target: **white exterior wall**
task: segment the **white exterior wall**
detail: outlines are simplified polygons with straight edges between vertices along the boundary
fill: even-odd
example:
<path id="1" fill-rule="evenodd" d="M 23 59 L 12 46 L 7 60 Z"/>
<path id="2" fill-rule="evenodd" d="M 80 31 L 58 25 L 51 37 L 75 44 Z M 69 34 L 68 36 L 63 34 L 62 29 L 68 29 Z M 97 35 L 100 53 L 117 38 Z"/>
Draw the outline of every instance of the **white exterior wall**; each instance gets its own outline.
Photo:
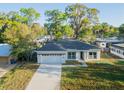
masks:
<path id="1" fill-rule="evenodd" d="M 41 55 L 37 55 L 37 59 L 38 63 L 41 63 L 42 59 L 42 56 Z"/>
<path id="2" fill-rule="evenodd" d="M 37 59 L 38 63 L 42 63 L 42 56 L 43 58 L 42 54 L 65 54 L 60 58 L 62 58 L 63 62 L 62 60 L 63 64 L 66 60 L 73 60 L 75 59 L 68 59 L 68 52 L 76 52 L 76 59 L 75 60 L 77 60 L 81 61 L 81 57 L 80 59 L 80 52 L 83 52 L 84 53 L 83 57 L 84 55 L 84 60 L 82 60 L 83 61 L 88 61 L 95 60 L 99 60 L 100 58 L 100 50 L 91 50 L 85 51 L 87 50 L 82 51 L 84 50 L 80 51 L 68 50 L 70 51 L 37 51 Z M 96 52 L 97 54 L 97 58 L 95 59 L 90 59 L 88 58 L 89 54 L 89 52 Z M 53 59 L 49 59 L 47 60 L 51 60 Z"/>
<path id="3" fill-rule="evenodd" d="M 97 43 L 100 48 L 106 48 L 106 42 L 99 42 Z"/>
<path id="4" fill-rule="evenodd" d="M 78 50 L 76 53 L 76 60 L 79 60 L 80 58 L 80 52 Z"/>
<path id="5" fill-rule="evenodd" d="M 86 52 L 86 61 L 99 60 L 100 60 L 100 50 L 90 50 Z M 89 56 L 89 52 L 96 52 L 97 57 L 95 58 L 97 59 L 90 59 Z"/>
<path id="6" fill-rule="evenodd" d="M 124 58 L 124 53 L 123 55 L 124 51 L 124 50 L 120 49 L 116 47 L 110 47 L 116 50 L 114 51 L 113 52 L 111 48 L 110 50 L 110 54 L 111 53 L 121 58 Z M 117 51 L 118 49 L 120 52 L 119 54 Z"/>
<path id="7" fill-rule="evenodd" d="M 62 59 L 63 64 L 67 58 L 66 54 L 67 55 L 67 52 L 65 51 L 36 51 L 37 53 L 37 59 L 38 63 L 42 63 L 42 58 L 43 58 L 42 54 L 64 54 L 66 55 L 62 55 L 62 57 L 60 58 L 62 58 L 61 61 Z M 49 59 L 47 60 L 51 60 L 53 59 Z"/>
<path id="8" fill-rule="evenodd" d="M 87 56 L 88 51 L 84 51 L 84 61 L 87 61 L 88 57 Z"/>
<path id="9" fill-rule="evenodd" d="M 80 51 L 76 50 L 78 51 L 71 50 L 67 51 L 66 56 L 66 60 L 73 60 L 75 59 L 68 59 L 68 52 L 76 52 L 76 59 L 75 60 L 81 60 L 80 57 L 80 52 L 83 52 L 84 54 L 84 61 L 96 60 L 100 60 L 100 50 L 92 49 L 94 50 L 84 50 Z M 90 59 L 88 58 L 89 54 L 89 52 L 96 52 L 97 54 L 97 58 L 95 59 Z"/>
<path id="10" fill-rule="evenodd" d="M 66 53 L 66 60 L 79 60 L 80 56 L 80 52 L 75 50 L 69 49 L 68 49 Z M 76 52 L 76 59 L 68 59 L 68 52 Z"/>
<path id="11" fill-rule="evenodd" d="M 97 51 L 97 59 L 100 60 L 100 55 L 101 55 L 100 51 Z"/>

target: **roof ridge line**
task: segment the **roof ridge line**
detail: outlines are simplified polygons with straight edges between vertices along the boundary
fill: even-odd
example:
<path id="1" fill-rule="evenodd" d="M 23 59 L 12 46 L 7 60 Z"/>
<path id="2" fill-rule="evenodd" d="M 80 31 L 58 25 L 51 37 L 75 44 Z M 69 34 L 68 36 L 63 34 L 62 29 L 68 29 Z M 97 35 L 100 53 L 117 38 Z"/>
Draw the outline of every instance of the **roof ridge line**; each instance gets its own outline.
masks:
<path id="1" fill-rule="evenodd" d="M 66 50 L 62 45 L 55 42 L 53 43 L 55 44 L 59 47 L 65 50 Z"/>

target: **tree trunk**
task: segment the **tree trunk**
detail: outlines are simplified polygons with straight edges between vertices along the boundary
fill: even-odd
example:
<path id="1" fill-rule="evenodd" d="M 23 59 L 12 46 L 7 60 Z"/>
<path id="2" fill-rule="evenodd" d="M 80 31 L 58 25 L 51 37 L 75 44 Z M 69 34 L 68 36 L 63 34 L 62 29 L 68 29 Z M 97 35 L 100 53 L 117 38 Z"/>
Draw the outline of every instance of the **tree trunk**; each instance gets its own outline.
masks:
<path id="1" fill-rule="evenodd" d="M 75 31 L 75 39 L 78 39 L 79 31 L 79 29 L 77 28 L 73 31 Z"/>

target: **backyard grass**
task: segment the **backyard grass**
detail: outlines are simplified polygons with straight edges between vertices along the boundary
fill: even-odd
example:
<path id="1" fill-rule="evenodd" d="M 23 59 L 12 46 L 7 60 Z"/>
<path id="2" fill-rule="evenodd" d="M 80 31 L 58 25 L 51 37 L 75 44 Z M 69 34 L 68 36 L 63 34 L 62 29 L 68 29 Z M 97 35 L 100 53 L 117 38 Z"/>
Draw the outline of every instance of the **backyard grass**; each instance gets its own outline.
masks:
<path id="1" fill-rule="evenodd" d="M 81 67 L 63 67 L 62 70 L 61 85 L 61 89 L 64 90 L 124 90 L 124 61 L 119 61 L 117 58 L 110 56 L 106 57 L 104 57 L 104 59 L 98 61 L 90 62 L 87 63 L 88 67 L 87 68 Z"/>
<path id="2" fill-rule="evenodd" d="M 39 66 L 38 64 L 34 63 L 27 63 L 23 64 L 19 65 L 21 66 L 16 66 L 15 68 L 11 70 L 7 73 L 1 78 L 0 79 L 0 89 L 5 90 L 21 90 L 25 89 L 32 77 L 34 73 Z"/>

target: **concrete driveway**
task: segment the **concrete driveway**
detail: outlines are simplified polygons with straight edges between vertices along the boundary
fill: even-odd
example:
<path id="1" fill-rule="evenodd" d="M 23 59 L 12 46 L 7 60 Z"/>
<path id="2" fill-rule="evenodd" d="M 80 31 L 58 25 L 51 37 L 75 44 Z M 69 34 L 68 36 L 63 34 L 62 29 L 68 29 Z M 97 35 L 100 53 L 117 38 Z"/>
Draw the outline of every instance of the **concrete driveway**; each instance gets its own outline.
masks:
<path id="1" fill-rule="evenodd" d="M 60 88 L 61 73 L 61 64 L 41 64 L 40 66 L 34 75 L 32 79 L 26 89 L 27 90 L 59 90 Z"/>
<path id="2" fill-rule="evenodd" d="M 16 66 L 16 64 L 0 64 L 0 79 L 3 75 L 4 77 L 4 73 L 5 74 Z"/>

